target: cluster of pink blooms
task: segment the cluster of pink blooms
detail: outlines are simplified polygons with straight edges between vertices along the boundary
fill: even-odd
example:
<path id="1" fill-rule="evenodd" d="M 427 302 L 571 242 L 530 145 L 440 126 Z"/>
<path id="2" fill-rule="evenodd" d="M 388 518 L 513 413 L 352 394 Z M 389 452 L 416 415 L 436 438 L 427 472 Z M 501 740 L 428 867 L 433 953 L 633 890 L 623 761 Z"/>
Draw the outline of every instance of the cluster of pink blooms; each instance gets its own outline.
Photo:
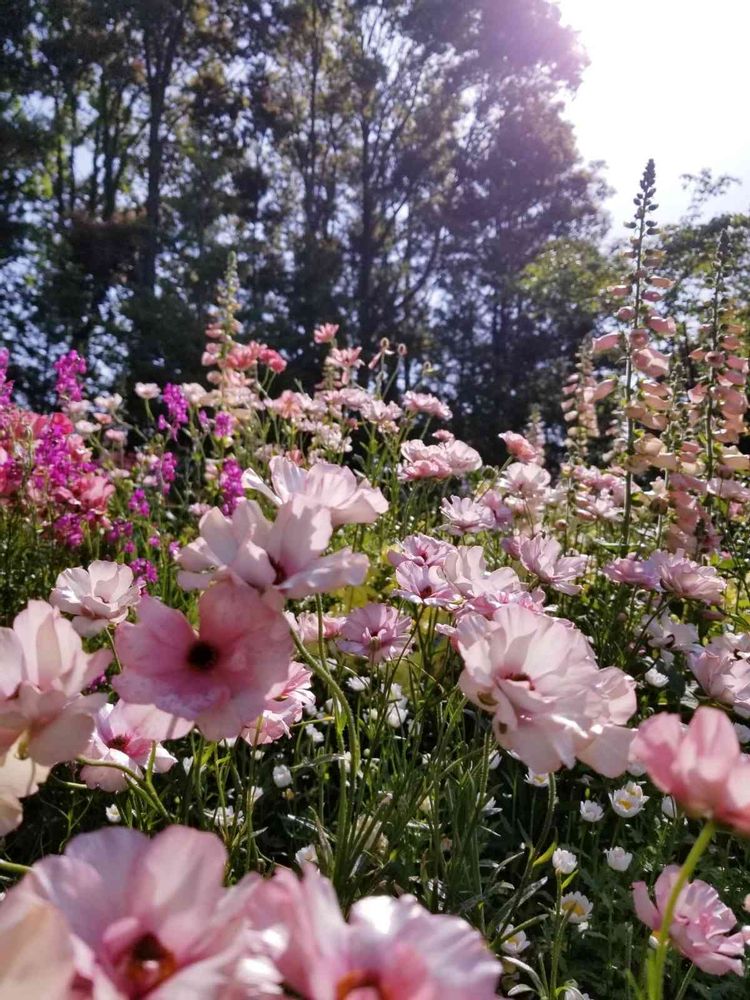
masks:
<path id="1" fill-rule="evenodd" d="M 279 870 L 267 881 L 252 873 L 230 888 L 223 887 L 226 850 L 215 835 L 173 825 L 152 839 L 131 829 L 109 829 L 75 837 L 61 857 L 48 857 L 37 863 L 0 905 L 0 991 L 6 996 L 33 996 L 64 1000 L 70 997 L 136 1000 L 145 996 L 170 1000 L 189 996 L 217 1000 L 228 997 L 263 998 L 294 996 L 315 1000 L 385 997 L 414 1000 L 438 996 L 447 1000 L 492 1000 L 501 968 L 478 933 L 458 917 L 430 913 L 412 897 L 370 896 L 356 903 L 345 921 L 330 883 L 310 866 L 300 879 L 289 870 Z"/>

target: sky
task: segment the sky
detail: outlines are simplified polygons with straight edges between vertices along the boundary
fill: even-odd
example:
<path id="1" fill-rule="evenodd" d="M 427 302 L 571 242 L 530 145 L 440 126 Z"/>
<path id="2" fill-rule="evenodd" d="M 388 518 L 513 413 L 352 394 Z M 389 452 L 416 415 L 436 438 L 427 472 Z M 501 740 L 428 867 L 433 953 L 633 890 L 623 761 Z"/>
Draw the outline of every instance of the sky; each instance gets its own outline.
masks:
<path id="1" fill-rule="evenodd" d="M 656 161 L 658 217 L 662 222 L 674 222 L 687 210 L 690 198 L 679 177 L 709 167 L 715 175 L 731 174 L 743 182 L 707 206 L 708 213 L 749 210 L 750 202 L 750 0 L 557 0 L 564 22 L 576 30 L 590 62 L 576 96 L 569 102 L 568 115 L 576 129 L 580 151 L 586 160 L 606 160 L 605 177 L 615 192 L 609 203 L 615 230 L 633 213 L 632 201 L 643 167 L 650 156 Z"/>

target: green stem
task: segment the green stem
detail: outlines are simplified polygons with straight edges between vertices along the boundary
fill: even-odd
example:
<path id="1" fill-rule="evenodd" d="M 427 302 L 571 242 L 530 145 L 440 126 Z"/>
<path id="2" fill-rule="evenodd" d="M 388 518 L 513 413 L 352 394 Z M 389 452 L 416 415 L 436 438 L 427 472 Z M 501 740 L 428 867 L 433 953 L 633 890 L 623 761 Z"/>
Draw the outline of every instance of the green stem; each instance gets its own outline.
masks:
<path id="1" fill-rule="evenodd" d="M 658 934 L 659 943 L 655 955 L 649 957 L 649 1000 L 663 1000 L 664 973 L 670 941 L 670 931 L 679 895 L 692 875 L 701 857 L 709 845 L 716 829 L 716 823 L 711 819 L 703 828 L 682 867 L 670 894 Z"/>
<path id="2" fill-rule="evenodd" d="M 0 871 L 6 871 L 10 873 L 24 875 L 31 870 L 30 867 L 0 859 Z"/>

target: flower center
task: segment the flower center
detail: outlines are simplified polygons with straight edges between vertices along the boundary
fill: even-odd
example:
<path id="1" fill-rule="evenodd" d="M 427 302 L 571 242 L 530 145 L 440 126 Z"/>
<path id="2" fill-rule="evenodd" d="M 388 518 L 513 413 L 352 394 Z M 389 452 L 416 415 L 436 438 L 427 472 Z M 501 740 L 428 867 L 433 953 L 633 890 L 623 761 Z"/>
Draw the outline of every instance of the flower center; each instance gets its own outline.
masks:
<path id="1" fill-rule="evenodd" d="M 108 748 L 124 752 L 127 748 L 129 742 L 127 736 L 123 735 L 117 735 L 106 744 Z"/>
<path id="2" fill-rule="evenodd" d="M 337 982 L 335 1000 L 391 1000 L 391 994 L 383 989 L 379 984 L 379 977 L 376 973 L 372 973 L 365 970 L 356 970 L 348 973 Z"/>
<path id="3" fill-rule="evenodd" d="M 219 657 L 218 651 L 214 645 L 203 640 L 197 640 L 190 648 L 187 654 L 187 661 L 190 666 L 199 671 L 207 672 L 214 668 L 217 664 Z"/>
<path id="4" fill-rule="evenodd" d="M 131 991 L 129 995 L 135 1000 L 144 996 L 171 976 L 177 969 L 176 959 L 161 943 L 155 935 L 147 933 L 134 942 L 125 959 L 124 973 Z"/>

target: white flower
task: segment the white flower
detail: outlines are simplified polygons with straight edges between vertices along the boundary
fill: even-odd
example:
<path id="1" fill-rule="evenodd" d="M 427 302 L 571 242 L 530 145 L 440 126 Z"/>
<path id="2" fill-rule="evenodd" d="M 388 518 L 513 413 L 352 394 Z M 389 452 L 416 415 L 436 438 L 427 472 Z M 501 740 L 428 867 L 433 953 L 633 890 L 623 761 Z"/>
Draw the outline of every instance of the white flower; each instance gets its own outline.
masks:
<path id="1" fill-rule="evenodd" d="M 136 395 L 145 400 L 153 399 L 159 396 L 160 392 L 159 386 L 154 383 L 135 382 L 134 391 Z"/>
<path id="2" fill-rule="evenodd" d="M 642 809 L 649 797 L 644 795 L 642 788 L 634 782 L 628 782 L 624 787 L 620 788 L 609 794 L 609 796 L 613 809 L 619 816 L 627 818 L 637 815 Z"/>
<path id="3" fill-rule="evenodd" d="M 552 856 L 552 863 L 556 873 L 567 875 L 572 873 L 577 868 L 577 858 L 575 854 L 564 849 L 558 848 L 554 852 Z"/>
<path id="4" fill-rule="evenodd" d="M 677 809 L 675 801 L 671 796 L 663 796 L 661 804 L 661 811 L 667 818 L 674 819 L 677 814 Z"/>
<path id="5" fill-rule="evenodd" d="M 560 905 L 562 912 L 567 915 L 568 921 L 573 924 L 579 924 L 588 920 L 591 915 L 593 909 L 593 905 L 587 897 L 579 892 L 573 892 L 565 895 L 561 898 Z"/>
<path id="6" fill-rule="evenodd" d="M 499 765 L 501 761 L 501 756 L 499 751 L 494 751 L 491 755 L 488 762 L 488 768 L 492 770 L 496 769 Z"/>
<path id="7" fill-rule="evenodd" d="M 626 871 L 632 861 L 633 855 L 619 846 L 609 849 L 605 849 L 604 852 L 608 866 L 615 871 L 622 872 Z"/>
<path id="8" fill-rule="evenodd" d="M 530 769 L 529 769 L 525 779 L 526 783 L 536 787 L 540 787 L 545 788 L 549 786 L 549 773 L 538 773 Z"/>
<path id="9" fill-rule="evenodd" d="M 509 955 L 520 955 L 529 945 L 529 941 L 526 934 L 523 930 L 516 931 L 510 926 L 502 928 L 502 934 L 507 935 L 500 945 L 502 951 Z"/>
<path id="10" fill-rule="evenodd" d="M 582 819 L 587 822 L 594 823 L 598 822 L 604 817 L 604 809 L 597 803 L 591 800 L 587 800 L 580 803 L 580 815 Z"/>
<path id="11" fill-rule="evenodd" d="M 111 823 L 118 823 L 122 821 L 122 817 L 117 806 L 113 804 L 105 808 L 106 819 Z"/>
<path id="12" fill-rule="evenodd" d="M 50 595 L 49 602 L 62 611 L 74 615 L 72 624 L 78 635 L 90 637 L 102 632 L 109 624 L 118 624 L 127 617 L 129 609 L 136 606 L 140 600 L 141 593 L 139 585 L 134 581 L 132 570 L 127 566 L 104 560 L 95 560 L 87 568 L 78 567 L 65 570 L 58 575 L 55 587 Z"/>
<path id="13" fill-rule="evenodd" d="M 290 769 L 285 765 L 280 765 L 273 768 L 272 777 L 274 784 L 279 788 L 284 788 L 289 787 L 292 783 L 292 775 Z"/>
<path id="14" fill-rule="evenodd" d="M 593 1000 L 588 993 L 581 992 L 577 987 L 568 987 L 563 995 L 563 1000 Z"/>
<path id="15" fill-rule="evenodd" d="M 645 681 L 650 685 L 658 689 L 665 687 L 669 681 L 669 677 L 660 671 L 654 666 L 647 671 L 644 675 Z"/>
<path id="16" fill-rule="evenodd" d="M 644 765 L 637 761 L 631 761 L 628 765 L 627 769 L 628 773 L 635 777 L 641 777 L 646 773 L 646 769 Z"/>
<path id="17" fill-rule="evenodd" d="M 315 845 L 311 844 L 299 849 L 295 854 L 295 861 L 300 868 L 306 863 L 312 864 L 317 866 L 318 860 Z"/>

